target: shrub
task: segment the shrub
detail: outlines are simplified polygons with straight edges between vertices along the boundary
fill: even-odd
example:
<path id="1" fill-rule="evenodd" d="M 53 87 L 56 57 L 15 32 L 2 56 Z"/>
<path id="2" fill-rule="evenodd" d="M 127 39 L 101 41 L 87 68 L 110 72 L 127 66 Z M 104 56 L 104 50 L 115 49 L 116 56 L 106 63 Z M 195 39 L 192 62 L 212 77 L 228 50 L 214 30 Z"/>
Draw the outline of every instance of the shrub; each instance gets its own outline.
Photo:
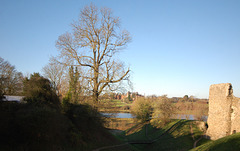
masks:
<path id="1" fill-rule="evenodd" d="M 111 144 L 116 142 L 112 135 L 107 132 L 102 126 L 101 116 L 91 106 L 87 105 L 77 105 L 69 103 L 65 103 L 65 109 L 62 113 L 59 109 L 57 109 L 45 104 L 25 103 L 24 104 L 12 102 L 6 102 L 0 101 L 0 150 L 16 150 L 20 151 L 27 150 L 37 150 L 35 151 L 48 150 L 54 151 L 63 150 L 91 150 L 100 146 L 104 144 Z"/>
<path id="2" fill-rule="evenodd" d="M 37 73 L 35 73 L 28 79 L 27 77 L 24 81 L 24 86 L 23 90 L 25 98 L 23 99 L 29 103 L 46 104 L 52 106 L 59 106 L 59 99 L 56 94 L 56 92 L 53 88 L 50 81 L 47 79 L 41 76 Z"/>
<path id="3" fill-rule="evenodd" d="M 130 106 L 128 105 L 124 105 L 126 106 L 122 106 L 121 109 L 124 110 L 129 110 L 130 108 Z"/>
<path id="4" fill-rule="evenodd" d="M 163 97 L 165 98 L 161 98 L 161 100 L 156 101 L 154 105 L 153 117 L 151 121 L 151 124 L 156 127 L 160 127 L 165 126 L 169 121 L 170 123 L 170 121 L 176 110 L 176 108 L 175 107 L 167 97 Z"/>
<path id="5" fill-rule="evenodd" d="M 149 99 L 141 98 L 140 98 L 135 101 L 133 103 L 131 107 L 132 114 L 136 116 L 136 118 L 142 121 L 146 121 L 150 119 L 152 111 L 152 107 L 151 102 Z"/>
<path id="6" fill-rule="evenodd" d="M 73 127 L 74 126 L 68 118 L 62 114 L 57 110 L 45 105 L 39 105 L 37 106 L 33 104 L 25 104 L 4 102 L 0 102 L 0 137 L 0 143 L 1 149 L 6 150 L 63 150 L 67 146 L 71 146 L 74 144 L 81 143 L 81 139 L 77 140 L 73 134 L 75 134 L 80 137 L 81 135 L 79 131 Z"/>

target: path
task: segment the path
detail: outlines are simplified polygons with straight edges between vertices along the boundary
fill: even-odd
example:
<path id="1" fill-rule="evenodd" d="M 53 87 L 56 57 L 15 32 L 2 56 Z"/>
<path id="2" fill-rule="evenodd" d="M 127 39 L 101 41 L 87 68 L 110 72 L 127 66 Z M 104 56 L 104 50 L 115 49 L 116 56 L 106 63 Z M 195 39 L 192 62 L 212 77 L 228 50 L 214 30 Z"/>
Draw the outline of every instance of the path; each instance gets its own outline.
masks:
<path id="1" fill-rule="evenodd" d="M 194 144 L 193 148 L 196 148 L 197 144 L 203 137 L 202 135 L 199 139 L 194 142 Z"/>
<path id="2" fill-rule="evenodd" d="M 190 125 L 190 129 L 191 135 L 194 141 L 193 148 L 196 148 L 197 144 L 203 137 L 203 135 L 198 139 L 195 141 L 194 135 L 192 127 L 192 125 Z"/>

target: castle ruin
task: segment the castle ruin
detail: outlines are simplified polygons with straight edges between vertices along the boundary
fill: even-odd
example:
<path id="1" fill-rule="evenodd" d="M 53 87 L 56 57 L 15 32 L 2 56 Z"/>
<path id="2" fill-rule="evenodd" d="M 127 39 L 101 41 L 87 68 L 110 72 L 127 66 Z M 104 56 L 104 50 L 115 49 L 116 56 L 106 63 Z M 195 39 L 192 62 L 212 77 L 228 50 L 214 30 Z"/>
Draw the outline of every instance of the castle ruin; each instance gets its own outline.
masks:
<path id="1" fill-rule="evenodd" d="M 221 84 L 215 84 L 210 86 L 209 95 L 209 104 L 208 121 L 207 119 L 208 127 L 206 135 L 206 136 L 213 140 L 215 140 L 232 134 L 238 132 L 240 132 L 240 98 L 238 98 L 233 95 L 233 91 L 231 83 L 223 83 Z"/>

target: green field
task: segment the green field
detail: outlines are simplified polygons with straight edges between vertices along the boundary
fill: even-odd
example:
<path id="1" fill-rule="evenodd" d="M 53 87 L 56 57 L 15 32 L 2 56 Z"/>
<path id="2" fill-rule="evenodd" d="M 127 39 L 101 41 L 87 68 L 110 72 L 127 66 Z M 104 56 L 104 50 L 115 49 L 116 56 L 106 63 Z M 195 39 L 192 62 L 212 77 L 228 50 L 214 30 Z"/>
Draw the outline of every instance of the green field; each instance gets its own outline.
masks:
<path id="1" fill-rule="evenodd" d="M 127 113 L 131 111 L 129 110 L 131 105 L 131 103 L 127 103 L 122 100 L 112 99 L 106 99 L 104 100 L 100 100 L 98 105 L 98 109 L 101 113 L 102 112 L 108 113 L 106 112 L 112 113 L 116 112 Z"/>

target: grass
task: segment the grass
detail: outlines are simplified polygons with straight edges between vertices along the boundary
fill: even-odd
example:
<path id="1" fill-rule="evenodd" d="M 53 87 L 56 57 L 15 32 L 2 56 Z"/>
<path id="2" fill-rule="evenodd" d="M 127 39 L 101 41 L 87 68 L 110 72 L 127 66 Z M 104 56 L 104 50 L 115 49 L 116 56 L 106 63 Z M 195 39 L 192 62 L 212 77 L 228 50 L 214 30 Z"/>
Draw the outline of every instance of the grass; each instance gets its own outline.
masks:
<path id="1" fill-rule="evenodd" d="M 148 137 L 152 139 L 156 139 L 157 138 L 165 132 L 171 127 L 175 124 L 181 120 L 172 120 L 172 121 L 162 128 L 161 129 L 157 129 L 155 128 L 151 125 L 148 126 L 152 128 L 152 129 L 156 129 L 156 131 L 149 131 L 149 136 Z"/>
<path id="2" fill-rule="evenodd" d="M 150 145 L 146 146 L 146 150 L 156 151 L 165 150 L 173 150 L 171 151 L 178 150 L 188 150 L 192 148 L 193 148 L 194 141 L 191 135 L 190 128 L 191 123 L 193 125 L 194 137 L 196 138 L 200 137 L 200 131 L 195 125 L 194 126 L 192 121 L 182 120 L 180 124 L 178 125 L 174 131 L 166 133 L 166 134 L 161 137 L 161 139 Z"/>
<path id="3" fill-rule="evenodd" d="M 148 123 L 139 123 L 137 124 L 133 127 L 119 134 L 117 134 L 117 137 L 122 141 L 137 141 L 135 140 L 141 141 L 145 140 L 146 141 L 156 140 L 157 138 L 157 141 L 151 144 L 137 144 L 131 145 L 136 149 L 141 151 L 144 150 L 154 151 L 169 150 L 173 150 L 171 151 L 178 150 L 183 150 L 183 151 L 192 149 L 193 147 L 194 141 L 198 139 L 202 134 L 202 133 L 197 127 L 193 121 L 183 120 L 174 120 L 162 128 L 156 128 L 151 125 Z M 190 129 L 190 125 L 192 125 L 193 134 L 195 140 L 193 140 Z M 176 128 L 172 131 L 167 131 L 175 124 Z"/>
<path id="4" fill-rule="evenodd" d="M 110 107 L 117 107 L 115 106 L 120 107 L 128 105 L 131 105 L 131 103 L 127 103 L 122 100 L 113 99 L 109 100 L 111 99 L 107 100 L 109 99 L 105 100 L 100 100 L 100 102 L 105 103 L 109 103 L 113 106 Z"/>
<path id="5" fill-rule="evenodd" d="M 132 105 L 131 104 L 123 102 L 125 101 L 119 100 L 109 100 L 114 103 L 115 103 L 116 106 L 121 107 L 128 105 Z"/>
<path id="6" fill-rule="evenodd" d="M 126 131 L 126 134 L 127 138 L 129 141 L 134 140 L 153 140 L 160 136 L 161 135 L 165 132 L 172 126 L 178 122 L 180 120 L 174 120 L 168 124 L 164 127 L 160 129 L 154 127 L 150 124 L 148 122 L 144 123 L 140 123 L 136 125 L 130 129 Z"/>
<path id="7" fill-rule="evenodd" d="M 130 112 L 129 108 L 131 105 L 131 103 L 127 103 L 121 100 L 115 100 L 117 99 L 109 100 L 111 99 L 108 99 L 104 100 L 100 100 L 100 104 L 98 105 L 98 109 L 100 112 L 111 113 L 121 112 L 122 113 L 128 113 Z"/>
<path id="8" fill-rule="evenodd" d="M 208 151 L 235 151 L 240 150 L 240 133 L 236 133 L 238 134 L 235 134 L 221 138 L 217 140 L 213 141 L 209 141 L 202 145 L 196 148 L 191 150 L 192 151 L 203 151 L 201 150 Z"/>
<path id="9" fill-rule="evenodd" d="M 106 118 L 106 122 L 105 122 L 104 126 L 109 129 L 125 130 L 126 130 L 130 128 L 136 124 L 136 121 L 132 118 Z"/>

